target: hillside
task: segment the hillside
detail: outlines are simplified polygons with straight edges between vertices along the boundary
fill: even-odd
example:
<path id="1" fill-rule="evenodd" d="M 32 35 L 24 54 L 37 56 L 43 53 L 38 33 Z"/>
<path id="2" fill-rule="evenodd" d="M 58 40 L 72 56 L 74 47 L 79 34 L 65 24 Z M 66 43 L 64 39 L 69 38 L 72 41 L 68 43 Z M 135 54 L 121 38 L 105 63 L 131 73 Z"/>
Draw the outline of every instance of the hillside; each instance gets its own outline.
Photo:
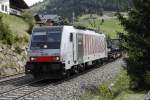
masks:
<path id="1" fill-rule="evenodd" d="M 129 8 L 130 8 L 132 4 L 131 1 L 132 0 L 108 0 L 110 1 L 106 0 L 68 0 L 70 1 L 66 0 L 45 0 L 41 3 L 38 3 L 31 8 L 30 10 L 34 13 L 40 12 L 43 13 L 43 12 L 50 13 L 57 14 L 61 15 L 65 17 L 70 17 L 72 16 L 72 12 L 76 12 L 75 13 L 76 16 L 80 15 L 84 13 L 91 13 L 102 14 L 100 13 L 104 10 L 105 11 L 117 11 L 117 10 L 121 11 L 125 11 Z"/>
<path id="2" fill-rule="evenodd" d="M 0 13 L 0 16 L 2 16 L 2 21 L 7 24 L 12 32 L 12 33 L 16 34 L 20 36 L 28 35 L 27 31 L 29 30 L 29 24 L 22 18 L 11 15 L 4 14 Z"/>
<path id="3" fill-rule="evenodd" d="M 26 32 L 29 31 L 30 26 L 27 21 L 26 22 L 23 18 L 14 16 L 1 13 L 0 14 L 0 77 L 2 76 L 13 75 L 19 73 L 24 72 L 24 66 L 26 62 L 26 49 L 25 49 L 27 46 L 29 38 L 29 34 Z"/>

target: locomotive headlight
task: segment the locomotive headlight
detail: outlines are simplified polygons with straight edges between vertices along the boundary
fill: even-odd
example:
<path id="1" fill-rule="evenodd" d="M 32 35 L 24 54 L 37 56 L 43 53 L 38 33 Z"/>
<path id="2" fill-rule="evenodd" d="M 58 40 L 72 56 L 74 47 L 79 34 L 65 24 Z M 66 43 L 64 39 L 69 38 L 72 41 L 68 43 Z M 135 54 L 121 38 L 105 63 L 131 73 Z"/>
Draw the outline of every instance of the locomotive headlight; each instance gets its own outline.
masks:
<path id="1" fill-rule="evenodd" d="M 108 52 L 111 52 L 111 49 L 108 49 Z"/>
<path id="2" fill-rule="evenodd" d="M 32 60 L 30 61 L 33 61 L 37 59 L 34 57 L 29 58 Z"/>
<path id="3" fill-rule="evenodd" d="M 60 59 L 60 57 L 56 57 L 56 60 L 59 61 Z"/>
<path id="4" fill-rule="evenodd" d="M 46 45 L 44 45 L 44 48 L 47 49 L 49 47 Z"/>

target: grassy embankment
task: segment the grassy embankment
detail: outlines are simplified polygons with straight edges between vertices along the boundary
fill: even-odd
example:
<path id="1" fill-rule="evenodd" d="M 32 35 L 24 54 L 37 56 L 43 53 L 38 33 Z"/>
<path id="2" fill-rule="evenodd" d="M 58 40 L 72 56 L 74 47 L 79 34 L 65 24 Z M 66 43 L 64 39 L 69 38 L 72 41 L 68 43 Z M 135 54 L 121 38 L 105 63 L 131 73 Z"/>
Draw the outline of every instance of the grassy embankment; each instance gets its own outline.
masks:
<path id="1" fill-rule="evenodd" d="M 130 87 L 129 83 L 130 79 L 129 76 L 128 76 L 126 71 L 124 71 L 120 72 L 118 75 L 117 74 L 115 78 L 110 81 L 104 83 L 99 86 L 97 90 L 91 91 L 87 91 L 83 96 L 78 98 L 78 100 L 144 100 L 144 99 L 146 96 L 146 91 L 134 91 L 130 89 Z"/>
<path id="2" fill-rule="evenodd" d="M 28 21 L 23 18 L 14 16 L 1 13 L 0 14 L 0 77 L 3 76 L 7 76 L 16 74 L 24 72 L 24 66 L 26 62 L 26 57 L 25 48 L 26 48 L 28 43 L 29 37 L 28 31 L 30 30 L 30 25 Z"/>
<path id="3" fill-rule="evenodd" d="M 7 24 L 10 28 L 10 30 L 14 33 L 19 34 L 17 35 L 21 36 L 29 34 L 27 32 L 29 28 L 29 27 L 28 23 L 24 20 L 22 18 L 11 15 L 8 15 L 0 13 L 0 16 L 3 16 L 3 22 Z"/>
<path id="4" fill-rule="evenodd" d="M 13 41 L 13 46 L 20 44 L 26 45 L 28 41 L 29 36 L 28 33 L 27 33 L 30 27 L 28 23 L 29 22 L 27 22 L 22 18 L 11 15 L 7 15 L 7 14 L 0 13 L 0 17 L 2 18 L 1 20 L 4 25 L 4 26 L 8 26 L 8 30 L 11 30 L 9 31 L 12 37 L 9 38 L 12 38 L 10 39 L 15 38 Z"/>

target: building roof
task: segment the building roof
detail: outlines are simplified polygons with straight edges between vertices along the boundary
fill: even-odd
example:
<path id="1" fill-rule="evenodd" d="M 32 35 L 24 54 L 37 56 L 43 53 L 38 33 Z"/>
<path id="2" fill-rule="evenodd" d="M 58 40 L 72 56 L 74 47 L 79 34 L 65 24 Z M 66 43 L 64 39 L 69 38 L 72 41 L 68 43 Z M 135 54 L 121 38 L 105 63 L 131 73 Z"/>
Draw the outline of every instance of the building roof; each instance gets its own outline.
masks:
<path id="1" fill-rule="evenodd" d="M 53 23 L 55 25 L 62 25 L 67 24 L 67 21 L 64 20 L 64 18 L 58 15 L 54 14 L 38 14 L 34 15 L 34 17 L 38 24 L 49 23 Z"/>
<path id="2" fill-rule="evenodd" d="M 38 14 L 34 16 L 36 21 L 42 21 L 40 22 L 44 23 L 50 20 L 56 23 L 60 23 L 62 21 L 60 16 L 51 14 Z"/>
<path id="3" fill-rule="evenodd" d="M 59 21 L 60 16 L 56 15 L 46 14 L 40 14 L 38 15 L 41 20 L 46 20 L 46 21 L 48 20 L 57 21 L 55 22 Z"/>
<path id="4" fill-rule="evenodd" d="M 41 17 L 40 15 L 41 19 L 55 19 L 59 17 L 60 16 L 54 15 L 41 15 Z"/>
<path id="5" fill-rule="evenodd" d="M 10 6 L 15 7 L 22 9 L 28 9 L 29 7 L 24 0 L 10 0 Z"/>

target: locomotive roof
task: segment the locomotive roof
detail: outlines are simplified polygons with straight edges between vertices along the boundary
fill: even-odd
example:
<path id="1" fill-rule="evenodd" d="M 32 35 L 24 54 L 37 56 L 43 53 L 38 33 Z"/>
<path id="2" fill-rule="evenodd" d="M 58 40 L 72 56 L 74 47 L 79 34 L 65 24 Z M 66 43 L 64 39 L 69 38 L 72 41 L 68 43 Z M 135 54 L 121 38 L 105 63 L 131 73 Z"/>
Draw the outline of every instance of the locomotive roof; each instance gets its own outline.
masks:
<path id="1" fill-rule="evenodd" d="M 40 31 L 54 31 L 52 30 L 57 31 L 62 31 L 63 27 L 64 26 L 44 26 L 40 27 L 37 27 L 33 29 L 33 32 L 37 31 L 35 32 Z"/>
<path id="2" fill-rule="evenodd" d="M 44 30 L 57 29 L 55 30 L 59 29 L 57 30 L 61 29 L 66 26 L 67 27 L 71 27 L 77 30 L 81 30 L 84 31 L 88 30 L 92 32 L 94 31 L 95 33 L 95 30 L 93 30 L 86 28 L 82 29 L 84 28 L 80 28 L 72 26 L 68 26 L 64 25 L 65 26 L 47 26 L 37 27 L 33 29 L 33 31 Z"/>
<path id="3" fill-rule="evenodd" d="M 105 34 L 100 34 L 94 31 L 95 30 L 83 29 L 79 29 L 73 26 L 69 26 L 65 25 L 63 26 L 47 26 L 37 27 L 33 29 L 33 32 L 42 31 L 61 31 L 64 29 L 62 28 L 72 29 L 76 30 L 78 33 L 82 33 L 92 35 L 103 35 Z"/>

